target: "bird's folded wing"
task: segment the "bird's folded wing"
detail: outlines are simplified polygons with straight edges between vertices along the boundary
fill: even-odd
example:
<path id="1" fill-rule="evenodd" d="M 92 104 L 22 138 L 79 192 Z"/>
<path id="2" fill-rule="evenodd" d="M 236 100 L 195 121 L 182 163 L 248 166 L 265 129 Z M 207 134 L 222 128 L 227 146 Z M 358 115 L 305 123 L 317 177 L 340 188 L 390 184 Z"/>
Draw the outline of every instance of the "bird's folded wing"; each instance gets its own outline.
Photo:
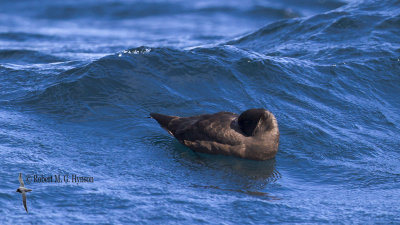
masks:
<path id="1" fill-rule="evenodd" d="M 222 144 L 214 141 L 192 141 L 184 140 L 183 143 L 188 147 L 198 152 L 208 153 L 213 154 L 234 155 L 236 156 L 243 157 L 245 156 L 245 149 L 243 145 L 238 145 L 234 146 L 226 144 Z"/>
<path id="2" fill-rule="evenodd" d="M 197 118 L 197 120 L 187 122 L 182 120 L 182 121 L 179 120 L 173 121 L 173 124 L 179 124 L 174 135 L 179 141 L 188 140 L 193 142 L 198 141 L 214 141 L 221 144 L 233 145 L 239 145 L 243 142 L 244 136 L 231 127 L 231 124 L 234 118 L 232 114 L 220 114 L 219 116 L 213 117 L 208 115 Z"/>
<path id="3" fill-rule="evenodd" d="M 204 139 L 209 140 L 216 141 L 221 144 L 225 144 L 234 146 L 235 145 L 240 145 L 243 141 L 243 136 L 235 130 L 230 127 L 231 122 L 232 120 L 228 118 L 224 121 L 216 121 L 208 120 L 200 121 L 200 122 L 196 124 L 196 132 L 201 133 L 204 137 L 208 137 Z"/>

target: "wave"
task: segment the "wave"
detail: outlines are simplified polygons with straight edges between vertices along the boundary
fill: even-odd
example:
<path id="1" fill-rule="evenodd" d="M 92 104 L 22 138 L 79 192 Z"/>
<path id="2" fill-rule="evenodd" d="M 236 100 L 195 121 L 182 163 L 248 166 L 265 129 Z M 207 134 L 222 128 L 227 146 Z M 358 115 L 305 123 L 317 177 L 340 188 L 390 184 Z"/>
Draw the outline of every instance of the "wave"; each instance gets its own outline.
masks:
<path id="1" fill-rule="evenodd" d="M 390 43 L 396 42 L 392 29 L 386 29 L 386 27 L 395 29 L 396 25 L 394 25 L 399 16 L 399 12 L 393 7 L 398 4 L 396 1 L 382 3 L 382 7 L 387 7 L 392 10 L 385 11 L 385 14 L 371 14 L 368 7 L 368 2 L 357 6 L 356 8 L 351 4 L 325 13 L 306 18 L 285 20 L 272 23 L 252 33 L 235 40 L 226 43 L 232 45 L 269 55 L 278 55 L 284 57 L 292 57 L 331 62 L 338 58 L 344 60 L 355 60 L 360 58 L 373 58 L 385 56 L 395 58 L 397 55 L 395 47 L 381 48 L 381 43 L 387 42 Z M 372 57 L 363 57 L 368 54 Z"/>
<path id="2" fill-rule="evenodd" d="M 386 98 L 391 94 L 386 90 L 393 90 L 395 86 L 384 87 L 382 83 L 398 84 L 399 80 L 394 69 L 380 77 L 382 82 L 371 85 L 371 81 L 377 78 L 370 72 L 379 68 L 398 67 L 397 53 L 398 49 L 390 45 L 381 48 L 382 37 L 388 30 L 380 32 L 377 28 L 385 26 L 393 26 L 398 12 L 385 11 L 386 15 L 373 15 L 367 11 L 368 2 L 358 7 L 350 4 L 329 12 L 305 18 L 284 20 L 270 24 L 246 36 L 214 47 L 183 50 L 163 48 L 139 47 L 99 59 L 85 66 L 66 71 L 58 75 L 55 82 L 48 84 L 46 88 L 32 93 L 18 101 L 53 112 L 61 112 L 73 115 L 80 115 L 75 112 L 95 112 L 97 107 L 129 108 L 128 105 L 135 105 L 135 109 L 146 113 L 152 107 L 159 105 L 161 110 L 172 106 L 175 111 L 180 108 L 190 107 L 196 109 L 207 108 L 218 111 L 220 104 L 237 111 L 249 103 L 254 106 L 262 107 L 281 98 L 282 104 L 305 107 L 310 109 L 319 105 L 347 105 L 344 109 L 354 106 L 353 101 L 358 98 L 376 102 L 383 107 L 382 102 L 388 101 L 392 104 L 398 104 Z M 346 39 L 340 37 L 335 33 L 346 34 Z M 392 1 L 382 6 L 398 4 Z M 256 93 L 266 93 L 260 99 Z M 371 93 L 371 87 L 379 91 Z M 354 91 L 354 87 L 363 91 Z M 377 31 L 371 35 L 371 30 Z"/>
<path id="3" fill-rule="evenodd" d="M 40 8 L 35 4 L 27 2 L 27 3 L 18 5 L 12 4 L 2 6 L 8 11 L 12 11 L 17 10 L 25 13 L 32 17 L 42 19 L 65 20 L 87 19 L 98 18 L 99 14 L 104 19 L 113 20 L 142 18 L 152 16 L 164 16 L 181 14 L 200 13 L 212 14 L 217 13 L 227 13 L 238 16 L 280 19 L 297 17 L 302 16 L 306 16 L 311 12 L 319 12 L 337 8 L 346 4 L 346 2 L 337 0 L 311 1 L 303 1 L 300 3 L 296 1 L 288 0 L 272 4 L 268 0 L 267 2 L 241 1 L 240 4 L 233 2 L 202 1 L 195 4 L 189 4 L 184 1 L 154 1 L 150 2 L 128 1 L 88 1 L 81 1 L 79 5 L 72 1 L 67 1 L 56 3 L 52 1 L 42 1 Z"/>
<path id="4" fill-rule="evenodd" d="M 32 63 L 30 64 L 37 63 L 48 63 L 59 62 L 64 61 L 64 59 L 51 55 L 31 50 L 25 50 L 7 49 L 4 49 L 0 50 L 0 63 L 8 63 L 19 64 Z"/>
<path id="5" fill-rule="evenodd" d="M 232 79 L 236 75 L 225 76 L 229 69 L 216 60 L 211 59 L 209 55 L 203 54 L 197 54 L 193 51 L 184 51 L 166 48 L 143 48 L 133 49 L 120 53 L 102 58 L 85 66 L 66 71 L 57 76 L 57 82 L 49 84 L 45 89 L 34 92 L 17 101 L 27 104 L 52 112 L 60 112 L 67 113 L 71 110 L 73 115 L 76 108 L 90 110 L 96 107 L 134 105 L 138 107 L 145 107 L 150 105 L 173 106 L 178 106 L 188 101 L 196 101 L 196 98 L 204 98 L 211 97 L 215 100 L 220 93 L 214 88 L 222 85 L 223 80 Z M 199 93 L 192 92 L 194 87 L 199 88 Z M 216 78 L 221 74 L 227 79 Z"/>
<path id="6" fill-rule="evenodd" d="M 50 40 L 54 39 L 54 37 L 49 35 L 38 34 L 36 33 L 18 32 L 12 32 L 8 31 L 10 32 L 0 32 L 0 39 L 6 40 L 17 41 L 21 42 L 21 41 L 40 40 L 40 41 L 45 40 Z"/>

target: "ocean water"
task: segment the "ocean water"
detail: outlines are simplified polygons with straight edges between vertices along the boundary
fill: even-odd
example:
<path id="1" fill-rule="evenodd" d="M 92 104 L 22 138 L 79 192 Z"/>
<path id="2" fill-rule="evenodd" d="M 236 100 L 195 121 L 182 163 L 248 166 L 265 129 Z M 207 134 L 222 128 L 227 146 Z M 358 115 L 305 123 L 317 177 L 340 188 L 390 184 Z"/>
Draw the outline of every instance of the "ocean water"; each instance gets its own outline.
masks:
<path id="1" fill-rule="evenodd" d="M 107 0 L 21 1 L 0 1 L 0 206 L 1 224 L 128 224 L 273 224 L 277 223 L 338 224 L 400 224 L 400 0 L 345 1 L 338 0 L 300 1 L 291 0 L 195 1 L 171 0 L 148 1 Z M 253 161 L 223 156 L 196 154 L 168 135 L 154 120 L 147 118 L 150 112 L 184 116 L 222 111 L 240 112 L 253 107 L 268 108 L 277 118 L 281 134 L 279 150 L 274 160 Z M 28 215 L 24 210 L 20 194 L 16 192 L 19 172 L 23 174 L 26 186 L 34 190 L 27 194 Z M 43 182 L 28 180 L 34 176 L 67 176 L 69 182 Z M 93 178 L 93 182 L 85 183 L 72 182 L 73 175 Z"/>

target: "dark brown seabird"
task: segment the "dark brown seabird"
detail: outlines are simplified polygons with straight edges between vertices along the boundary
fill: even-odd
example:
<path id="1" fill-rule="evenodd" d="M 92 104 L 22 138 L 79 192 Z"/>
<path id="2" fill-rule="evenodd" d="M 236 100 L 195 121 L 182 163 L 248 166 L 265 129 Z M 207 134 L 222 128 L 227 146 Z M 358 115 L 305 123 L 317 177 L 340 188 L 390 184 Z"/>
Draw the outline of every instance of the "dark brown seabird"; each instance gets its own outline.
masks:
<path id="1" fill-rule="evenodd" d="M 266 109 L 249 109 L 239 115 L 229 112 L 221 112 L 213 114 L 207 114 L 189 117 L 170 116 L 151 112 L 150 116 L 156 120 L 159 124 L 184 145 L 196 152 L 215 154 L 231 155 L 243 158 L 257 160 L 266 160 L 275 157 L 278 149 L 279 141 L 279 130 L 277 121 L 274 115 Z"/>

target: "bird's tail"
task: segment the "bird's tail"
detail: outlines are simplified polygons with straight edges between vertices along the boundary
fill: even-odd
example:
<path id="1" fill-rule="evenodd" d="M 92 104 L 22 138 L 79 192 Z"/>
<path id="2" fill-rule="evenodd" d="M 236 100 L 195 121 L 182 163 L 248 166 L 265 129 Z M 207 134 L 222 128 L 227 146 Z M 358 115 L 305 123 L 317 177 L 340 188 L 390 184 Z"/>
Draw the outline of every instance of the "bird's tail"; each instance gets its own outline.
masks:
<path id="1" fill-rule="evenodd" d="M 173 119 L 178 118 L 175 116 L 171 116 L 155 113 L 150 113 L 151 118 L 154 118 L 163 128 L 167 128 L 170 121 Z"/>

